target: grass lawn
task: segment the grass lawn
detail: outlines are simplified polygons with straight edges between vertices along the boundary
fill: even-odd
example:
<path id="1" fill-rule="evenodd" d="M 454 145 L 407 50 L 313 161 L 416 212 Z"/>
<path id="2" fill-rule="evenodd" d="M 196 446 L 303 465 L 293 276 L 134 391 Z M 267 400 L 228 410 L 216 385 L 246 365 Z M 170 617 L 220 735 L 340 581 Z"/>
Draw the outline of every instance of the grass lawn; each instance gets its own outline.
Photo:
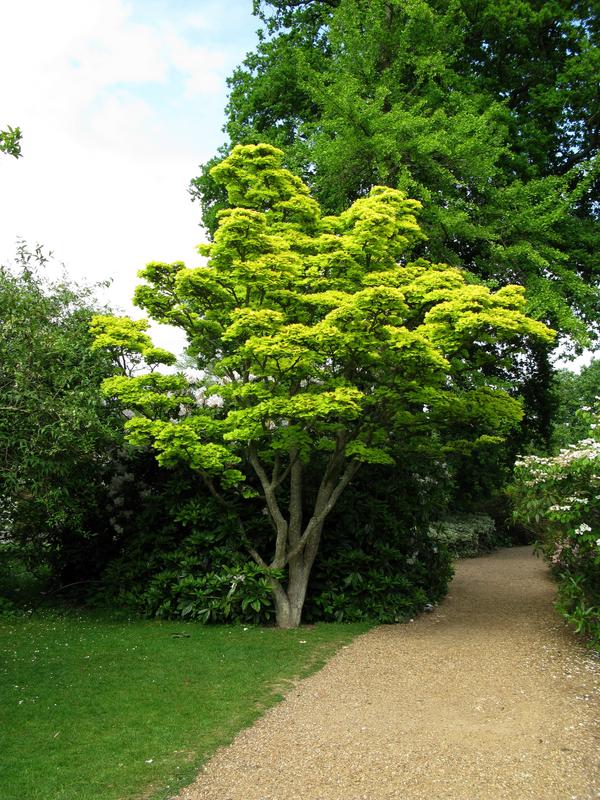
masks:
<path id="1" fill-rule="evenodd" d="M 119 621 L 96 615 L 47 613 L 31 617 L 0 620 L 0 797 L 4 800 L 125 800 L 131 798 L 165 798 L 190 782 L 206 757 L 276 701 L 286 682 L 315 670 L 340 646 L 367 629 L 366 625 L 325 624 L 293 631 L 235 627 L 204 627 L 181 623 L 137 620 Z"/>

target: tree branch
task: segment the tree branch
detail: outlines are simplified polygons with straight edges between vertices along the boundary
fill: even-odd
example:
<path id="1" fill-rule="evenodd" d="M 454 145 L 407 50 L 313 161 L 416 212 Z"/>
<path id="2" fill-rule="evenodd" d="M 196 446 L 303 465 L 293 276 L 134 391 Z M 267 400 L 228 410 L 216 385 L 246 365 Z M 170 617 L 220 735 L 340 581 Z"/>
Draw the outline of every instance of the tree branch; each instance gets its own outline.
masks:
<path id="1" fill-rule="evenodd" d="M 333 508 L 342 493 L 348 484 L 356 474 L 362 465 L 362 462 L 352 461 L 347 466 L 342 476 L 320 510 L 312 516 L 302 536 L 294 548 L 287 555 L 286 563 L 300 553 L 306 547 L 314 533 L 319 530 L 319 527 Z"/>
<path id="2" fill-rule="evenodd" d="M 290 484 L 289 515 L 289 530 L 288 537 L 290 546 L 294 549 L 300 538 L 302 523 L 302 501 L 303 487 L 302 483 L 303 475 L 302 463 L 297 457 L 297 451 L 294 455 L 290 454 L 291 479 Z"/>
<path id="3" fill-rule="evenodd" d="M 268 566 L 252 546 L 249 540 L 242 520 L 238 513 L 233 509 L 237 519 L 238 527 L 243 544 L 255 560 L 262 566 Z M 200 474 L 206 486 L 211 494 L 223 508 L 230 512 L 233 508 L 218 491 L 210 477 L 206 472 L 201 471 Z"/>
<path id="4" fill-rule="evenodd" d="M 288 524 L 281 512 L 279 505 L 277 501 L 274 488 L 265 470 L 258 457 L 254 443 L 251 443 L 249 447 L 249 459 L 252 466 L 260 481 L 262 487 L 268 510 L 275 525 L 276 531 L 276 535 L 275 552 L 271 566 L 275 568 L 279 568 L 285 566 L 285 553 L 287 546 L 288 528 Z"/>
<path id="5" fill-rule="evenodd" d="M 271 483 L 272 488 L 276 489 L 287 479 L 294 464 L 298 459 L 298 451 L 296 450 L 293 458 L 290 454 L 290 460 L 286 468 L 281 474 L 275 482 L 275 478 Z"/>

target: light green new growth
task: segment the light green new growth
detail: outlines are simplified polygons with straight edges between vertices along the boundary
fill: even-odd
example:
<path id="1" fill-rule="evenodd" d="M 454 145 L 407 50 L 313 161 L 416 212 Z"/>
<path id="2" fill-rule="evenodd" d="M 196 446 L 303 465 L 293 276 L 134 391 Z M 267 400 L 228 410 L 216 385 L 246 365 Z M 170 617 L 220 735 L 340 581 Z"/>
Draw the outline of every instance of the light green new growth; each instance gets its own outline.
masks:
<path id="1" fill-rule="evenodd" d="M 145 332 L 149 327 L 149 323 L 145 320 L 135 321 L 125 317 L 118 317 L 102 315 L 98 315 L 93 318 L 91 325 L 91 331 L 94 337 L 93 349 L 107 349 L 121 366 L 124 372 L 128 372 L 143 361 L 154 369 L 158 364 L 173 365 L 176 361 L 176 357 L 164 349 L 154 347 L 151 339 Z"/>
<path id="2" fill-rule="evenodd" d="M 279 625 L 298 625 L 307 583 L 326 517 L 363 463 L 392 464 L 400 443 L 428 429 L 443 447 L 439 434 L 450 420 L 463 422 L 459 448 L 498 440 L 521 418 L 521 406 L 491 376 L 490 363 L 509 363 L 528 337 L 550 342 L 553 332 L 525 314 L 524 289 L 512 285 L 495 292 L 470 282 L 460 269 L 406 258 L 422 235 L 415 217 L 421 205 L 395 189 L 376 187 L 337 217 L 323 217 L 303 182 L 281 167 L 283 153 L 270 145 L 236 146 L 230 156 L 212 170 L 214 177 L 226 187 L 233 208 L 221 212 L 213 242 L 199 249 L 208 258 L 206 266 L 188 270 L 183 264 L 151 264 L 139 274 L 147 282 L 136 290 L 136 302 L 155 320 L 184 328 L 189 340 L 188 352 L 208 376 L 202 392 L 182 376 L 147 375 L 106 380 L 105 393 L 118 398 L 135 414 L 126 425 L 131 443 L 154 447 L 161 465 L 185 462 L 200 473 L 211 491 L 226 504 L 223 485 L 250 494 L 253 485 L 260 488 L 274 533 L 272 553 L 258 553 L 247 539 L 243 541 L 254 559 L 266 568 L 288 569 L 287 587 L 272 578 Z M 153 349 L 143 322 L 103 317 L 95 319 L 96 344 L 150 363 L 172 363 Z M 311 514 L 304 514 L 305 469 L 309 463 L 321 473 Z"/>

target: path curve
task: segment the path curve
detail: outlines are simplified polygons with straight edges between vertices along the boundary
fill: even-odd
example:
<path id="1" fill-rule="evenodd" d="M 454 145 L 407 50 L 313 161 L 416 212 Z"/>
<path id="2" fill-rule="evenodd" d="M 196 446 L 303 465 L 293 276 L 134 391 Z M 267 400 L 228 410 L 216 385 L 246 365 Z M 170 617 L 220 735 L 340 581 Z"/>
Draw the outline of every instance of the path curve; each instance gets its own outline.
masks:
<path id="1" fill-rule="evenodd" d="M 341 650 L 321 671 L 298 684 L 285 699 L 209 761 L 194 784 L 181 793 L 181 800 L 522 800 L 589 800 L 600 797 L 600 661 L 576 643 L 552 609 L 554 586 L 543 563 L 526 548 L 515 548 L 460 563 L 448 597 L 436 612 L 423 615 L 412 624 L 377 627 Z"/>

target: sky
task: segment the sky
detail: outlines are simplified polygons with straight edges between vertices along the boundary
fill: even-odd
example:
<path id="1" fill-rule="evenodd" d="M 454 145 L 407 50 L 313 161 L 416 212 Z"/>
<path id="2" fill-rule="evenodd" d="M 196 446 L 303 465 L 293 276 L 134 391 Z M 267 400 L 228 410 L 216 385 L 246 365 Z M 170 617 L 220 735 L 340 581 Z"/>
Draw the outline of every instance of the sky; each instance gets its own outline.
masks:
<path id="1" fill-rule="evenodd" d="M 189 267 L 201 263 L 195 246 L 206 239 L 200 226 L 200 206 L 188 194 L 189 181 L 199 173 L 198 165 L 213 155 L 226 138 L 222 130 L 227 93 L 226 78 L 255 44 L 259 21 L 251 15 L 251 0 L 42 0 L 20 0 L 3 8 L 0 32 L 0 129 L 19 126 L 23 130 L 22 158 L 0 157 L 0 263 L 6 263 L 15 256 L 17 238 L 51 250 L 73 280 L 92 283 L 112 278 L 112 286 L 101 296 L 115 308 L 139 318 L 143 314 L 130 303 L 139 270 L 149 261 L 185 261 Z M 157 343 L 179 349 L 180 341 L 170 332 L 156 333 Z"/>

